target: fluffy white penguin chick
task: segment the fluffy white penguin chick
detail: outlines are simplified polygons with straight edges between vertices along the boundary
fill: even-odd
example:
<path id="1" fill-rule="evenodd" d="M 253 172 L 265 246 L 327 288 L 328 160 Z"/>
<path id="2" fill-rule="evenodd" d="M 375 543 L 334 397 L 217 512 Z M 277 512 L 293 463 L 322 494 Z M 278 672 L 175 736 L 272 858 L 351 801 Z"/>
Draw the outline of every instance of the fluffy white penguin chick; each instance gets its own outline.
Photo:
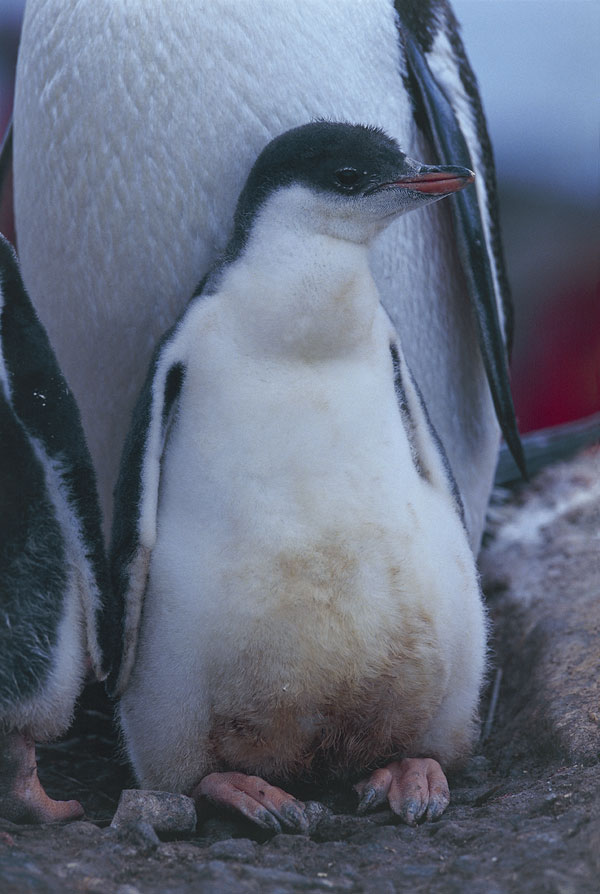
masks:
<path id="1" fill-rule="evenodd" d="M 122 461 L 112 545 L 113 577 L 122 627 L 115 635 L 112 678 L 129 755 L 142 786 L 185 792 L 237 810 L 265 828 L 308 829 L 304 805 L 271 783 L 330 774 L 358 781 L 361 812 L 387 801 L 406 822 L 438 817 L 449 803 L 448 785 L 442 768 L 467 755 L 472 742 L 485 653 L 485 622 L 475 566 L 451 472 L 370 273 L 368 254 L 371 241 L 400 215 L 465 187 L 475 176 L 463 167 L 426 167 L 408 158 L 383 131 L 360 125 L 317 122 L 290 130 L 269 143 L 256 162 L 239 199 L 232 236 L 225 254 L 158 349 L 138 404 Z"/>

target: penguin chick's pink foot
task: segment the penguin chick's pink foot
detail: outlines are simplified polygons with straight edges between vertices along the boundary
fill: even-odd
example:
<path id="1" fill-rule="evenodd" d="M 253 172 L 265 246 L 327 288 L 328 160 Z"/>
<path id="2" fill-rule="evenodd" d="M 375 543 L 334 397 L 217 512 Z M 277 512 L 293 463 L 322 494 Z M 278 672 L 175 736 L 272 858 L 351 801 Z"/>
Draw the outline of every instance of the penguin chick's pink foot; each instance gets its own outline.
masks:
<path id="1" fill-rule="evenodd" d="M 271 785 L 258 777 L 237 772 L 211 773 L 204 777 L 191 793 L 200 813 L 207 801 L 213 805 L 237 812 L 264 829 L 277 833 L 285 830 L 302 834 L 308 834 L 310 826 L 303 803 L 281 789 Z"/>
<path id="2" fill-rule="evenodd" d="M 449 787 L 442 768 L 437 761 L 427 758 L 406 758 L 373 772 L 371 776 L 354 786 L 360 798 L 357 811 L 360 815 L 374 809 L 388 801 L 390 807 L 406 824 L 413 825 L 421 819 L 434 820 L 439 818 L 450 802 Z"/>
<path id="3" fill-rule="evenodd" d="M 57 801 L 49 798 L 38 779 L 34 740 L 18 732 L 12 732 L 0 737 L 0 816 L 16 823 L 39 823 L 64 822 L 80 819 L 85 813 L 79 801 Z"/>

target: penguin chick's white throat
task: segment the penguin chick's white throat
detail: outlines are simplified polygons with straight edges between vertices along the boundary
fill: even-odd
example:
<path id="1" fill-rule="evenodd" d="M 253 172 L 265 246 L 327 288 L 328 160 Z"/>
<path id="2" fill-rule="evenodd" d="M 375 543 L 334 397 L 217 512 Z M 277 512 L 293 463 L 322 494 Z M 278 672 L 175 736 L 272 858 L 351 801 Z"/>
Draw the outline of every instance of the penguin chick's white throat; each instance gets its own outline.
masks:
<path id="1" fill-rule="evenodd" d="M 374 127 L 320 122 L 295 128 L 270 142 L 256 161 L 238 201 L 233 234 L 222 261 L 208 279 L 204 293 L 252 288 L 254 314 L 262 299 L 265 305 L 261 320 L 265 351 L 291 351 L 293 342 L 301 341 L 313 359 L 322 351 L 331 356 L 331 329 L 343 337 L 359 336 L 374 314 L 375 306 L 366 297 L 376 295 L 367 261 L 368 244 L 397 216 L 461 189 L 475 178 L 473 172 L 458 166 L 424 166 L 406 156 L 389 136 Z M 275 306 L 270 296 L 274 291 L 277 295 Z M 360 269 L 365 275 L 356 280 Z M 248 319 L 244 325 L 254 328 Z"/>
<path id="2" fill-rule="evenodd" d="M 255 778 L 288 779 L 317 773 L 358 775 L 391 762 L 367 781 L 361 810 L 386 800 L 407 822 L 440 815 L 448 801 L 447 784 L 438 760 L 449 764 L 468 753 L 484 665 L 485 627 L 475 567 L 451 473 L 370 274 L 368 245 L 394 217 L 459 189 L 474 178 L 466 168 L 424 166 L 407 158 L 386 134 L 364 126 L 318 122 L 292 130 L 273 141 L 258 158 L 239 200 L 232 238 L 223 259 L 156 353 L 124 452 L 118 488 L 112 550 L 114 577 L 123 608 L 122 643 L 110 678 L 121 696 L 121 721 L 130 756 L 142 785 L 191 792 L 195 798 L 238 808 L 260 825 L 273 803 L 276 822 L 292 810 L 300 829 L 308 822 L 292 796 Z M 159 705 L 162 719 L 159 730 L 153 722 Z"/>

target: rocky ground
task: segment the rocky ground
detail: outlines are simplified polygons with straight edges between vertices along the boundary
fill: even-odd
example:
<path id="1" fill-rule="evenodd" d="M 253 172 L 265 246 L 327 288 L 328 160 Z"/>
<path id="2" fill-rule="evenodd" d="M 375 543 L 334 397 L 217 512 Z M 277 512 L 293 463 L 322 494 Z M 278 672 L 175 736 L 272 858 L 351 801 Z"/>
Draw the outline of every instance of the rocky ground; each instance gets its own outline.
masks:
<path id="1" fill-rule="evenodd" d="M 142 812 L 111 826 L 121 790 L 134 787 L 125 762 L 120 760 L 109 707 L 99 689 L 87 691 L 67 740 L 39 749 L 40 776 L 51 796 L 78 799 L 86 806 L 86 820 L 66 826 L 19 826 L 0 820 L 0 891 L 4 894 L 32 892 L 97 892 L 119 894 L 199 892 L 203 894 L 285 894 L 298 891 L 478 894 L 546 892 L 553 894 L 584 894 L 600 890 L 600 487 L 600 450 L 542 472 L 531 485 L 495 495 L 481 568 L 493 631 L 489 685 L 482 707 L 483 737 L 465 770 L 451 778 L 452 803 L 440 821 L 411 828 L 398 824 L 390 811 L 357 818 L 351 793 L 336 791 L 304 792 L 328 806 L 311 837 L 280 834 L 270 838 L 239 822 L 220 817 L 203 818 L 196 831 L 165 831 L 153 812 Z"/>

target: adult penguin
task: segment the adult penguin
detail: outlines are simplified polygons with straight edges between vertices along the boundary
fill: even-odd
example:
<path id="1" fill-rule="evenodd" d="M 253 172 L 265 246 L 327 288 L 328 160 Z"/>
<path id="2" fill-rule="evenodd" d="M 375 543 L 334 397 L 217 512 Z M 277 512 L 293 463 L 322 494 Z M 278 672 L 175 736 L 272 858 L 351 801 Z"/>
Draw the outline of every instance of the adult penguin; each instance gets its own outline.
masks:
<path id="1" fill-rule="evenodd" d="M 19 822 L 46 822 L 76 819 L 84 813 L 78 801 L 59 802 L 48 797 L 38 779 L 34 743 L 54 738 L 67 729 L 89 665 L 100 680 L 105 676 L 99 632 L 108 583 L 94 474 L 74 399 L 58 367 L 50 345 L 23 286 L 14 252 L 8 242 L 0 237 L 0 655 L 0 816 Z"/>
<path id="2" fill-rule="evenodd" d="M 224 247 L 235 202 L 256 155 L 277 134 L 314 117 L 381 125 L 412 156 L 427 162 L 463 164 L 477 172 L 476 184 L 453 199 L 452 208 L 437 206 L 393 223 L 374 251 L 373 268 L 378 290 L 406 347 L 407 358 L 446 450 L 463 499 L 472 548 L 477 549 L 496 462 L 500 425 L 518 460 L 522 461 L 508 381 L 505 344 L 509 312 L 497 217 L 493 160 L 477 89 L 448 0 L 366 0 L 362 2 L 299 0 L 260 2 L 173 0 L 150 4 L 143 0 L 28 0 L 18 63 L 14 116 L 14 183 L 17 236 L 25 280 L 79 403 L 98 478 L 104 513 L 109 514 L 119 454 L 133 402 L 156 340 L 181 311 L 197 280 Z"/>

